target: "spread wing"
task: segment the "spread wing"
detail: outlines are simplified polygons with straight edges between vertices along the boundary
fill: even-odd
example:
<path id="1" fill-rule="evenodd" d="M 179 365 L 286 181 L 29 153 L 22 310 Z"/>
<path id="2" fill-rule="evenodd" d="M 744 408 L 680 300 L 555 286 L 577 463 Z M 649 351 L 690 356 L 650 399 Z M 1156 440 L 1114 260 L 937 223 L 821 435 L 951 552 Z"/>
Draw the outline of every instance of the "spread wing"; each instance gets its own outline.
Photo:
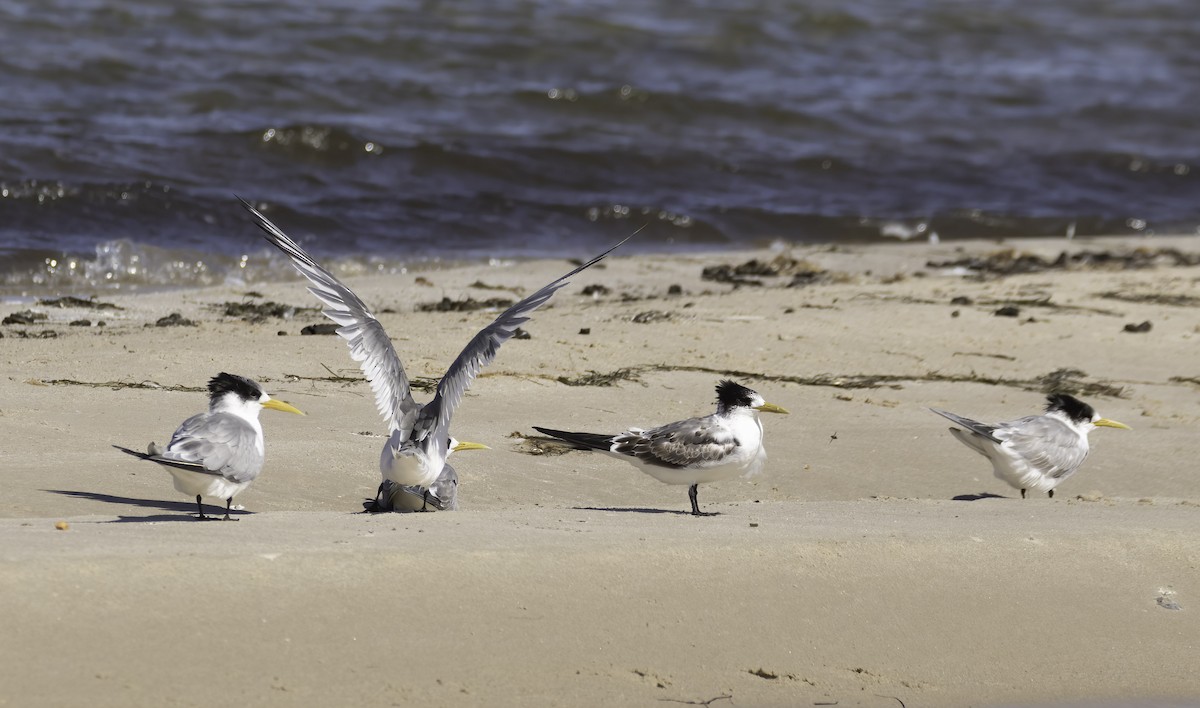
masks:
<path id="1" fill-rule="evenodd" d="M 518 327 L 529 320 L 532 312 L 544 304 L 560 289 L 568 284 L 570 278 L 604 259 L 607 255 L 627 241 L 628 237 L 612 247 L 517 303 L 501 314 L 490 324 L 474 336 L 448 369 L 439 382 L 435 398 L 422 410 L 421 417 L 428 434 L 432 434 L 437 441 L 443 441 L 448 438 L 449 421 L 465 392 L 484 366 L 494 359 L 500 346 L 512 337 Z"/>
<path id="2" fill-rule="evenodd" d="M 264 463 L 264 455 L 258 446 L 258 431 L 242 418 L 228 413 L 202 413 L 185 420 L 175 432 L 165 452 L 160 456 L 164 462 L 188 463 L 201 466 L 209 472 L 217 473 L 234 482 L 250 482 L 258 476 Z"/>
<path id="3" fill-rule="evenodd" d="M 250 204 L 239 197 L 242 204 L 252 215 L 268 241 L 285 253 L 292 261 L 295 268 L 313 284 L 307 289 L 328 307 L 322 313 L 340 326 L 337 332 L 349 345 L 351 356 L 359 364 L 375 395 L 377 407 L 388 426 L 389 433 L 399 429 L 406 414 L 419 407 L 411 395 L 410 385 L 401 362 L 381 323 L 374 317 L 360 298 L 327 270 L 314 261 L 303 249 Z"/>
<path id="4" fill-rule="evenodd" d="M 645 431 L 632 430 L 615 437 L 613 452 L 631 455 L 648 464 L 675 468 L 706 467 L 723 459 L 730 454 L 739 446 L 739 442 L 728 428 L 712 416 L 679 421 Z"/>
<path id="5" fill-rule="evenodd" d="M 1002 441 L 994 433 L 997 427 L 957 415 L 940 409 L 930 408 L 931 411 L 942 416 L 971 431 L 998 443 Z"/>
<path id="6" fill-rule="evenodd" d="M 1083 463 L 1088 454 L 1088 447 L 1081 443 L 1080 437 L 1063 422 L 1047 416 L 1031 416 L 999 425 L 996 430 L 996 436 L 1006 441 L 1007 445 L 1038 469 L 1051 478 L 1062 478 L 1070 475 Z"/>

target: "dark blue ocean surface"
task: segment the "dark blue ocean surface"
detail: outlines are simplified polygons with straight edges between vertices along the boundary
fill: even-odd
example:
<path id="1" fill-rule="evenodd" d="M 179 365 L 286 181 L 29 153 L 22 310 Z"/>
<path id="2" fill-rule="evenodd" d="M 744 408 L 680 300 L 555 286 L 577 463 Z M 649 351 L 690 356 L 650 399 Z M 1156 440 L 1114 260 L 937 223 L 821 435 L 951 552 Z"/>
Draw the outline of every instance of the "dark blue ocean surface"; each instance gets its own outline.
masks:
<path id="1" fill-rule="evenodd" d="M 210 282 L 267 250 L 232 194 L 248 197 L 320 257 L 395 264 L 416 260 L 589 254 L 646 224 L 629 251 L 728 248 L 769 242 L 846 242 L 905 236 L 967 237 L 1197 231 L 1200 226 L 1200 16 L 1191 0 L 866 0 L 719 2 L 700 0 L 324 3 L 294 0 L 180 2 L 69 0 L 0 3 L 0 275 L 7 287 Z"/>

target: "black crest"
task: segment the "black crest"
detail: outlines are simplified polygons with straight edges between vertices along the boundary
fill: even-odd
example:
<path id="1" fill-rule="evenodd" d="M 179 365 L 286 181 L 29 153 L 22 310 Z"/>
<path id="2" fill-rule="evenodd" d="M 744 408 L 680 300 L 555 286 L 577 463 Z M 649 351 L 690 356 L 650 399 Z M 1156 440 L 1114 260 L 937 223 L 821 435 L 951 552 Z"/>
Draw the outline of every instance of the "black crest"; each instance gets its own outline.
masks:
<path id="1" fill-rule="evenodd" d="M 731 380 L 721 380 L 716 387 L 718 406 L 719 410 L 724 411 L 739 407 L 749 407 L 753 405 L 756 392 Z"/>
<path id="2" fill-rule="evenodd" d="M 247 378 L 222 372 L 208 381 L 208 389 L 210 393 L 210 400 L 214 400 L 223 395 L 232 392 L 244 400 L 256 400 L 260 398 L 263 392 L 260 386 L 255 382 Z"/>
<path id="3" fill-rule="evenodd" d="M 1047 396 L 1047 412 L 1060 411 L 1073 421 L 1082 422 L 1090 422 L 1096 415 L 1095 411 L 1091 406 L 1068 394 L 1054 393 Z"/>

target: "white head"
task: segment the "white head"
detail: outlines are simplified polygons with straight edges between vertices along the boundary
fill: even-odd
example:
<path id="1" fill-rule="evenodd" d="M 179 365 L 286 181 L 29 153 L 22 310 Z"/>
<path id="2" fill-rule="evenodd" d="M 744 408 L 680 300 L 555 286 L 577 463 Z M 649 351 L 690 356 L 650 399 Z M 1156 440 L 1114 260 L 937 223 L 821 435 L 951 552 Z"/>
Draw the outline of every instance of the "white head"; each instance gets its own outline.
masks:
<path id="1" fill-rule="evenodd" d="M 1091 406 L 1068 394 L 1055 393 L 1047 396 L 1047 403 L 1046 414 L 1056 416 L 1085 435 L 1096 427 L 1110 427 L 1124 429 L 1130 429 L 1128 425 L 1101 417 Z"/>
<path id="2" fill-rule="evenodd" d="M 766 402 L 760 394 L 748 388 L 730 380 L 721 380 L 716 387 L 718 414 L 728 414 L 740 410 L 788 414 L 788 411 L 779 406 Z"/>
<path id="3" fill-rule="evenodd" d="M 219 411 L 234 413 L 247 419 L 257 419 L 259 413 L 263 408 L 267 408 L 304 415 L 301 411 L 284 402 L 273 399 L 254 381 L 245 377 L 221 372 L 207 383 L 210 396 L 209 410 L 214 412 Z"/>

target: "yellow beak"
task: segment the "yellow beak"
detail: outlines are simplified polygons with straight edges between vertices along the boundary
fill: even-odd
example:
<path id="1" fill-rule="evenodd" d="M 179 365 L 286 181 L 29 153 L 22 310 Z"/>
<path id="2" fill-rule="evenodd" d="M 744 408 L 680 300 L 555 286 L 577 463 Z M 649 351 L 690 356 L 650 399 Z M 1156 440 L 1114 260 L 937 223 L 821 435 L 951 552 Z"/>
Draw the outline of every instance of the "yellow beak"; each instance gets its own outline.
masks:
<path id="1" fill-rule="evenodd" d="M 1094 421 L 1093 425 L 1101 427 L 1108 427 L 1129 430 L 1133 430 L 1129 426 L 1122 423 L 1104 418 Z"/>
<path id="2" fill-rule="evenodd" d="M 771 403 L 765 403 L 760 406 L 756 407 L 756 410 L 763 412 L 777 413 L 782 414 L 789 414 L 789 411 L 781 407 Z"/>
<path id="3" fill-rule="evenodd" d="M 280 411 L 293 413 L 301 415 L 305 415 L 303 412 L 296 408 L 285 402 L 273 399 L 270 399 L 262 404 L 263 408 L 271 409 Z"/>
<path id="4" fill-rule="evenodd" d="M 469 450 L 492 449 L 485 445 L 478 443 L 463 441 L 459 441 L 451 450 L 456 452 L 465 450 Z"/>

